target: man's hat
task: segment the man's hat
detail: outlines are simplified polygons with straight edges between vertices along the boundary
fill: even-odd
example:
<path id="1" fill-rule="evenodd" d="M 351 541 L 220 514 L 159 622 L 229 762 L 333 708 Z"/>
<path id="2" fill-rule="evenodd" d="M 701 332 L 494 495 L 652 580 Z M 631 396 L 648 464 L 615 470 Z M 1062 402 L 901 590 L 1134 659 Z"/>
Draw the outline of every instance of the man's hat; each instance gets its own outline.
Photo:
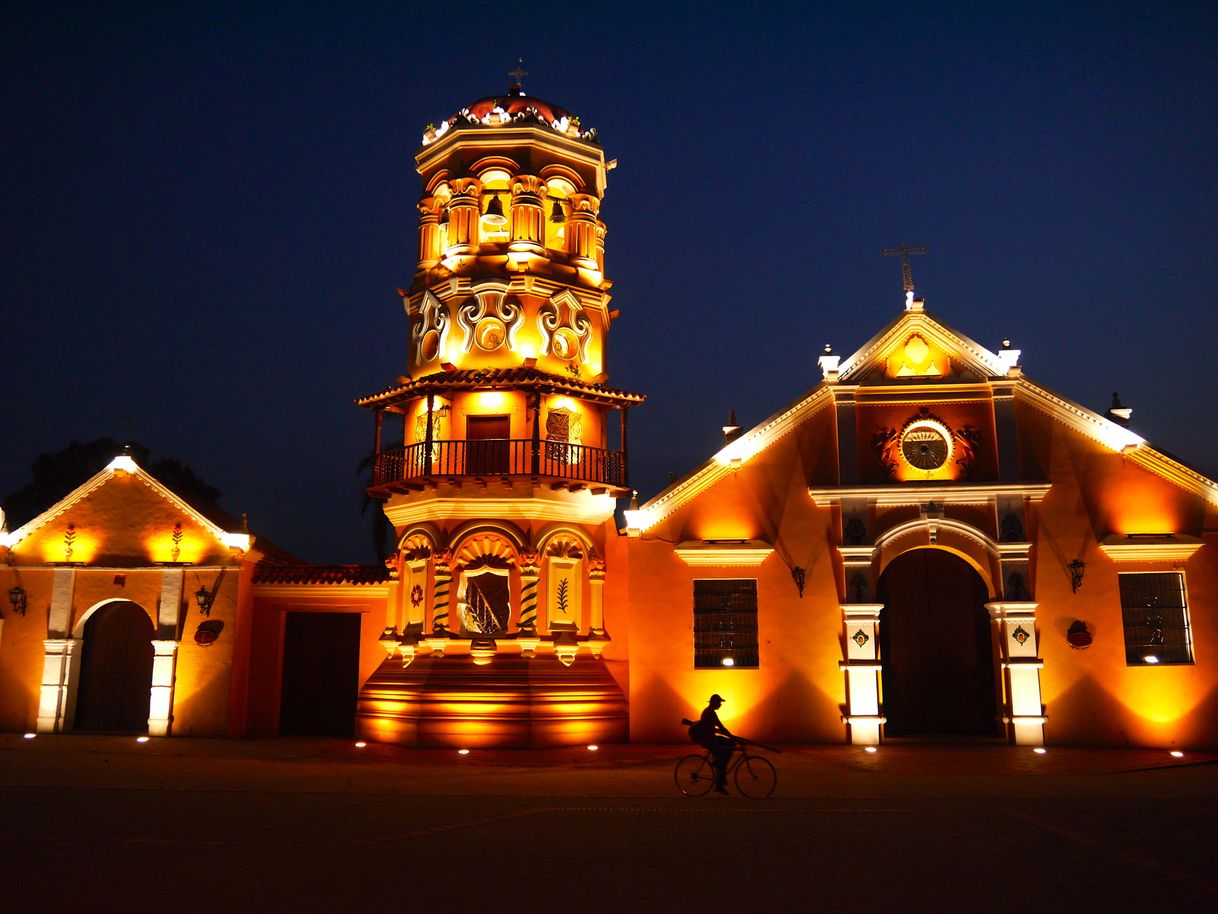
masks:
<path id="1" fill-rule="evenodd" d="M 721 703 L 725 703 L 725 699 L 717 693 L 711 696 L 709 700 L 711 702 L 717 701 Z"/>

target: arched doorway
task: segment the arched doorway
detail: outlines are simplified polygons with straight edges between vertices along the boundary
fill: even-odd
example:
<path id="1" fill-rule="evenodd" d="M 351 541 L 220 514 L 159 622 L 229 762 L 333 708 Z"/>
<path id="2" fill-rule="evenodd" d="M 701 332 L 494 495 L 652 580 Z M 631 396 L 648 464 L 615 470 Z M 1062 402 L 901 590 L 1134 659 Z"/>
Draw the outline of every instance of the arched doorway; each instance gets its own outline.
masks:
<path id="1" fill-rule="evenodd" d="M 943 549 L 912 549 L 891 561 L 881 576 L 877 595 L 884 606 L 880 616 L 881 675 L 886 736 L 998 736 L 1001 731 L 997 716 L 994 660 L 985 582 L 966 561 Z"/>
<path id="2" fill-rule="evenodd" d="M 104 605 L 95 611 L 84 626 L 81 669 L 76 701 L 75 730 L 145 732 L 148 728 L 153 662 L 153 624 L 147 613 L 135 603 L 120 601 Z"/>

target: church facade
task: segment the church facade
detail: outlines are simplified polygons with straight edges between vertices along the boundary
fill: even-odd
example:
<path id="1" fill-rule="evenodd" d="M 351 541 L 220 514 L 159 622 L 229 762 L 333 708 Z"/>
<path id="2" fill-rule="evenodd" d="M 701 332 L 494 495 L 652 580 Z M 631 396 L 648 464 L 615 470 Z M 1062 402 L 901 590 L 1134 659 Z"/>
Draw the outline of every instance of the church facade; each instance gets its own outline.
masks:
<path id="1" fill-rule="evenodd" d="M 752 429 L 725 428 L 723 449 L 653 498 L 629 502 L 628 417 L 644 396 L 610 386 L 605 361 L 613 319 L 600 207 L 613 163 L 575 115 L 512 87 L 428 128 L 415 161 L 422 181 L 417 270 L 401 297 L 407 319 L 407 370 L 391 385 L 356 401 L 373 419 L 372 495 L 394 527 L 396 546 L 384 566 L 308 565 L 291 558 L 229 518 L 181 500 L 124 454 L 28 525 L 0 534 L 0 572 L 9 578 L 0 629 L 0 729 L 33 732 L 133 732 L 159 736 L 327 735 L 461 749 L 683 739 L 679 722 L 715 691 L 729 698 L 721 713 L 731 728 L 768 741 L 872 744 L 929 737 L 1065 745 L 1218 747 L 1218 484 L 1158 451 L 1132 431 L 1119 404 L 1101 416 L 1025 378 L 1017 349 L 990 350 L 931 317 L 906 275 L 905 305 L 888 325 L 846 358 L 826 350 L 812 390 Z"/>

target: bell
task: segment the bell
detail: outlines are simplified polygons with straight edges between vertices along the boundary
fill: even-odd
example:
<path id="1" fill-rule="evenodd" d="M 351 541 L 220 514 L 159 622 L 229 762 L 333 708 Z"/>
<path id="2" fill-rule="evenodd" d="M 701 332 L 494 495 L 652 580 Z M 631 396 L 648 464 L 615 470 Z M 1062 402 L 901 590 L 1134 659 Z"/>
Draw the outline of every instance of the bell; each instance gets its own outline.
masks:
<path id="1" fill-rule="evenodd" d="M 483 221 L 490 225 L 499 226 L 506 224 L 507 220 L 503 212 L 502 205 L 497 194 L 494 194 L 482 217 Z"/>
<path id="2" fill-rule="evenodd" d="M 552 223 L 559 224 L 565 223 L 566 219 L 564 210 L 563 210 L 560 202 L 556 199 L 553 204 L 550 220 Z"/>

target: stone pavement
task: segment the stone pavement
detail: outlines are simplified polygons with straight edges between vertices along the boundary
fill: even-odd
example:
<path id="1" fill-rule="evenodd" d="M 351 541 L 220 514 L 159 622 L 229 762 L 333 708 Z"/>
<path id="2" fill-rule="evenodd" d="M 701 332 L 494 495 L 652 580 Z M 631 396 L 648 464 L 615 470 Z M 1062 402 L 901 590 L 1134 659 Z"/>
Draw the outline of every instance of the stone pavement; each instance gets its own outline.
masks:
<path id="1" fill-rule="evenodd" d="M 137 744 L 131 737 L 0 735 L 0 911 L 338 911 L 383 908 L 481 911 L 667 911 L 728 904 L 753 910 L 1014 911 L 1212 911 L 1218 904 L 1212 849 L 1218 842 L 1218 756 L 1192 753 L 1175 760 L 1164 750 L 1029 749 L 1002 745 L 890 744 L 871 754 L 850 746 L 787 746 L 771 757 L 779 773 L 778 789 L 770 799 L 680 797 L 672 779 L 673 763 L 691 744 L 458 753 L 332 740 L 225 741 L 170 739 Z"/>

